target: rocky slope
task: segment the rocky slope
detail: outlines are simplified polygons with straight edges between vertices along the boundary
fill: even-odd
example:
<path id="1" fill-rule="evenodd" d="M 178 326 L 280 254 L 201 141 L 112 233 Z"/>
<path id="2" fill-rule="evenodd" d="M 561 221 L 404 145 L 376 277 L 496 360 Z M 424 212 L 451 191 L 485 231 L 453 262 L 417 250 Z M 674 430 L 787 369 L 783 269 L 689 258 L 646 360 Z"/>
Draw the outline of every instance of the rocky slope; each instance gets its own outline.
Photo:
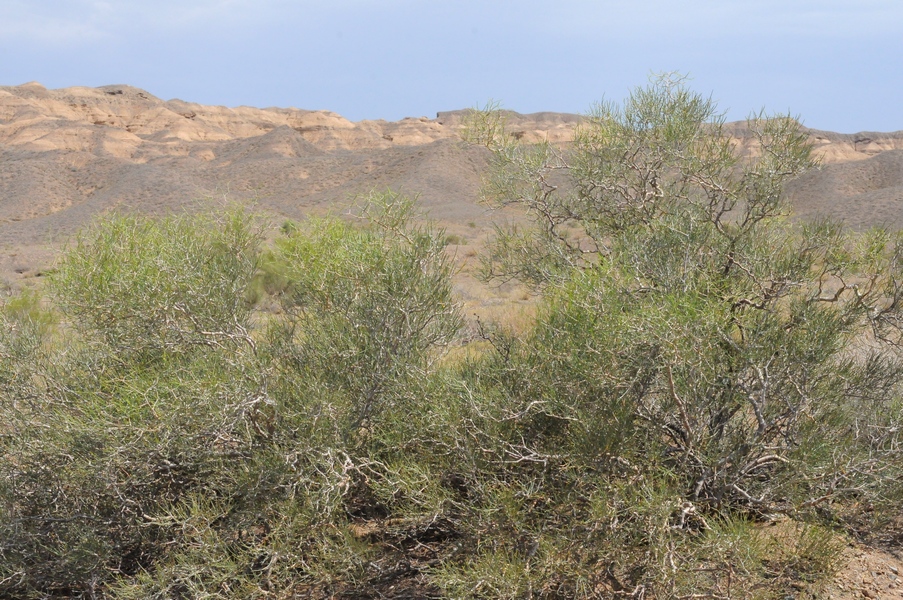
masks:
<path id="1" fill-rule="evenodd" d="M 460 144 L 459 133 L 465 111 L 441 112 L 434 118 L 411 118 L 396 122 L 374 121 L 351 122 L 332 112 L 294 109 L 207 106 L 176 100 L 165 101 L 139 89 L 123 85 L 53 90 L 34 83 L 0 89 L 0 278 L 13 286 L 39 274 L 51 261 L 53 250 L 98 214 L 120 207 L 158 214 L 221 198 L 249 202 L 278 218 L 299 218 L 316 211 L 340 210 L 371 189 L 388 187 L 419 196 L 424 207 L 452 231 L 478 238 L 490 219 L 478 200 L 480 174 L 486 163 L 486 152 Z M 854 227 L 882 224 L 903 227 L 903 132 L 843 134 L 809 130 L 824 166 L 801 177 L 790 189 L 796 213 L 805 219 L 822 213 L 841 218 Z M 827 593 L 828 598 L 903 598 L 900 556 L 861 548 L 850 548 L 847 567 Z M 521 115 L 510 113 L 508 128 L 521 139 L 567 142 L 581 117 L 575 115 L 548 113 Z M 729 130 L 744 149 L 755 152 L 754 142 L 743 124 L 730 124 Z"/>
<path id="2" fill-rule="evenodd" d="M 372 121 L 351 122 L 332 112 L 295 109 L 207 106 L 176 100 L 164 101 L 143 90 L 123 85 L 49 90 L 37 83 L 0 88 L 0 273 L 33 272 L 48 261 L 48 245 L 58 244 L 97 214 L 121 206 L 153 213 L 165 212 L 206 197 L 253 201 L 258 207 L 279 217 L 298 218 L 311 212 L 340 209 L 371 189 L 391 187 L 419 197 L 425 209 L 452 230 L 487 221 L 485 208 L 478 203 L 479 176 L 486 162 L 485 152 L 458 143 L 464 111 L 440 112 L 436 118 L 409 118 L 398 122 Z M 865 133 L 848 135 L 811 130 L 811 135 L 826 166 L 797 181 L 792 190 L 797 212 L 804 217 L 823 213 L 845 218 L 853 227 L 879 223 L 903 226 L 903 133 Z M 515 135 L 528 141 L 546 138 L 556 142 L 568 141 L 580 119 L 578 115 L 547 113 L 524 115 L 509 113 L 508 126 Z M 729 126 L 740 144 L 750 149 L 753 144 L 742 123 Z"/>

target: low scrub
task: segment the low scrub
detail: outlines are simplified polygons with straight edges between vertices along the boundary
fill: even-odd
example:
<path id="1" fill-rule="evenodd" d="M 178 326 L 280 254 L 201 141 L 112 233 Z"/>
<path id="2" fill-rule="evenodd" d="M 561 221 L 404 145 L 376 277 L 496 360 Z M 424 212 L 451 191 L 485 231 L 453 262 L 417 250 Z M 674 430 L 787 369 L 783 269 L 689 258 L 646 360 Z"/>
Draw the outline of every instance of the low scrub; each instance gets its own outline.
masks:
<path id="1" fill-rule="evenodd" d="M 446 354 L 448 346 L 465 343 L 444 233 L 412 218 L 412 202 L 392 193 L 374 195 L 356 225 L 332 218 L 291 224 L 266 248 L 256 219 L 241 211 L 160 220 L 116 215 L 92 225 L 64 252 L 44 296 L 11 296 L 0 314 L 0 598 L 163 598 L 416 597 L 495 598 L 775 598 L 815 592 L 837 567 L 842 534 L 867 532 L 894 521 L 903 498 L 903 365 L 898 354 L 903 243 L 885 231 L 854 234 L 827 223 L 799 227 L 785 220 L 779 200 L 782 180 L 809 164 L 807 150 L 786 118 L 764 124 L 762 157 L 744 166 L 717 134 L 704 101 L 671 84 L 639 93 L 622 112 L 600 114 L 571 156 L 494 138 L 503 133 L 492 114 L 474 120 L 489 127 L 477 140 L 498 152 L 495 198 L 525 203 L 539 217 L 536 231 L 502 232 L 486 264 L 491 275 L 520 277 L 543 292 L 535 322 L 518 335 L 483 322 L 476 352 Z M 577 174 L 566 198 L 543 186 L 547 169 Z M 636 161 L 619 171 L 599 158 Z"/>

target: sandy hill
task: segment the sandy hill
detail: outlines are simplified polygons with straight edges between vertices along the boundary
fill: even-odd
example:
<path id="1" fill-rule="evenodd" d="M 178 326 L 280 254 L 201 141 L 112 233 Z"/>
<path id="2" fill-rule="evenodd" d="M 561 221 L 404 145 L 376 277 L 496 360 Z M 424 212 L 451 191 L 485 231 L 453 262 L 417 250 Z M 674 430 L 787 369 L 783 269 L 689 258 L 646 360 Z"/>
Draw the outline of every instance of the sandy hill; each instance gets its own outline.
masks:
<path id="1" fill-rule="evenodd" d="M 298 218 L 311 213 L 339 210 L 374 188 L 391 188 L 420 196 L 421 204 L 453 233 L 476 242 L 485 235 L 493 218 L 478 201 L 480 175 L 488 160 L 485 151 L 459 143 L 464 111 L 440 112 L 436 118 L 410 118 L 397 122 L 373 121 L 352 122 L 332 112 L 294 109 L 207 106 L 176 100 L 165 101 L 139 89 L 123 85 L 52 90 L 34 83 L 0 89 L 0 280 L 14 286 L 25 285 L 51 262 L 53 249 L 98 214 L 118 207 L 163 214 L 209 196 L 249 202 L 278 218 Z M 803 219 L 822 214 L 843 218 L 855 228 L 878 223 L 903 227 L 903 132 L 843 134 L 809 130 L 825 165 L 795 181 L 790 190 L 796 213 Z M 840 573 L 831 597 L 900 597 L 896 576 L 903 562 L 891 555 L 851 548 L 847 551 L 850 567 Z M 546 138 L 560 143 L 569 139 L 581 117 L 547 112 L 528 115 L 508 114 L 508 127 L 517 137 L 529 141 Z M 459 283 L 458 291 L 467 306 L 508 311 L 518 292 L 512 289 L 508 298 L 486 295 L 473 285 Z M 743 124 L 731 124 L 728 129 L 742 147 L 754 152 L 754 141 Z M 467 248 L 462 253 L 469 257 L 476 252 Z"/>
<path id="2" fill-rule="evenodd" d="M 241 201 L 254 201 L 260 209 L 288 219 L 343 206 L 370 189 L 389 187 L 418 195 L 429 213 L 455 231 L 487 223 L 485 208 L 478 203 L 479 176 L 487 160 L 484 151 L 458 143 L 464 111 L 439 112 L 436 118 L 408 118 L 397 122 L 375 121 L 352 122 L 332 112 L 295 109 L 207 106 L 176 100 L 164 101 L 143 90 L 124 85 L 49 90 L 37 83 L 0 88 L 0 269 L 8 278 L 37 271 L 49 260 L 48 244 L 58 244 L 97 214 L 121 206 L 152 213 L 166 212 L 201 198 L 226 196 Z M 846 134 L 810 131 L 826 166 L 796 182 L 792 190 L 797 212 L 803 216 L 825 213 L 841 217 L 856 227 L 873 223 L 903 224 L 903 132 Z M 566 141 L 581 118 L 577 115 L 550 113 L 508 114 L 508 128 L 521 139 Z M 741 123 L 730 126 L 741 146 L 752 142 Z"/>

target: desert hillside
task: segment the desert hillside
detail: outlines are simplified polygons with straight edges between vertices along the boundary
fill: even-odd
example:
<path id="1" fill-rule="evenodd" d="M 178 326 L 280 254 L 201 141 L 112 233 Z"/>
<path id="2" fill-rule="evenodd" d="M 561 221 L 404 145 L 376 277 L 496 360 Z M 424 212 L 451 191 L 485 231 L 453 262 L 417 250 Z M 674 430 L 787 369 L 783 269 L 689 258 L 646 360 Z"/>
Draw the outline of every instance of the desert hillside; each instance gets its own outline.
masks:
<path id="1" fill-rule="evenodd" d="M 491 213 L 478 199 L 489 150 L 461 143 L 464 109 L 394 122 L 349 120 L 325 110 L 207 106 L 159 98 L 128 85 L 53 90 L 31 83 L 0 89 L 0 286 L 41 288 L 40 278 L 66 240 L 98 215 L 119 208 L 153 215 L 235 201 L 251 205 L 277 222 L 346 209 L 369 191 L 390 188 L 414 197 L 448 232 L 420 247 L 416 228 L 376 234 L 326 220 L 286 227 L 263 261 L 255 231 L 243 224 L 227 236 L 207 221 L 118 225 L 124 232 L 87 261 L 71 251 L 56 263 L 55 285 L 65 324 L 56 329 L 40 295 L 9 295 L 3 352 L 7 401 L 0 419 L 7 487 L 19 503 L 0 522 L 0 589 L 53 590 L 53 597 L 94 596 L 96 582 L 118 580 L 139 590 L 170 589 L 180 598 L 214 580 L 221 590 L 291 590 L 292 597 L 438 597 L 439 584 L 453 596 L 504 597 L 485 582 L 513 580 L 511 596 L 550 597 L 646 597 L 646 583 L 661 585 L 661 597 L 738 597 L 764 586 L 841 600 L 901 597 L 899 408 L 896 363 L 876 353 L 860 366 L 849 348 L 867 348 L 897 313 L 898 286 L 862 293 L 843 269 L 789 286 L 771 267 L 809 272 L 831 261 L 793 244 L 804 237 L 790 227 L 774 236 L 750 219 L 750 268 L 717 235 L 703 236 L 694 258 L 663 211 L 644 222 L 668 234 L 623 243 L 627 258 L 537 311 L 536 295 L 518 284 L 481 285 L 473 270 L 494 221 L 522 218 L 521 212 Z M 846 134 L 806 129 L 823 165 L 790 184 L 796 219 L 833 216 L 856 228 L 903 225 L 903 132 Z M 520 140 L 567 143 L 583 117 L 559 113 L 507 114 L 509 132 Z M 741 151 L 756 154 L 756 140 L 744 122 L 726 126 Z M 792 520 L 797 511 L 814 511 L 832 527 Z M 441 372 L 429 370 L 438 349 L 447 350 Z M 862 332 L 843 330 L 858 314 L 863 313 Z M 878 289 L 879 275 L 849 272 Z M 125 598 L 155 595 L 121 588 Z M 761 304 L 748 299 L 750 289 L 761 289 Z M 678 596 L 675 589 L 718 591 Z M 893 269 L 875 268 L 893 284 Z M 747 305 L 769 317 L 747 316 Z"/>
<path id="2" fill-rule="evenodd" d="M 9 280 L 38 271 L 49 261 L 48 247 L 57 245 L 97 214 L 120 206 L 157 214 L 202 198 L 219 197 L 255 202 L 258 208 L 279 217 L 298 218 L 306 214 L 343 206 L 370 189 L 391 187 L 419 197 L 423 206 L 453 232 L 476 234 L 487 221 L 486 210 L 478 201 L 479 176 L 487 158 L 482 151 L 459 144 L 463 111 L 439 112 L 435 118 L 407 118 L 397 122 L 375 121 L 352 122 L 332 112 L 296 109 L 206 106 L 178 100 L 164 101 L 143 90 L 123 85 L 49 90 L 37 83 L 0 88 L 0 273 Z M 797 213 L 804 217 L 822 213 L 837 216 L 858 227 L 875 223 L 903 225 L 903 132 L 843 134 L 811 130 L 810 134 L 823 157 L 824 167 L 800 179 L 791 190 Z M 522 139 L 566 141 L 581 118 L 577 115 L 549 113 L 525 115 L 509 114 L 509 129 Z M 752 143 L 742 124 L 730 125 L 741 146 Z"/>

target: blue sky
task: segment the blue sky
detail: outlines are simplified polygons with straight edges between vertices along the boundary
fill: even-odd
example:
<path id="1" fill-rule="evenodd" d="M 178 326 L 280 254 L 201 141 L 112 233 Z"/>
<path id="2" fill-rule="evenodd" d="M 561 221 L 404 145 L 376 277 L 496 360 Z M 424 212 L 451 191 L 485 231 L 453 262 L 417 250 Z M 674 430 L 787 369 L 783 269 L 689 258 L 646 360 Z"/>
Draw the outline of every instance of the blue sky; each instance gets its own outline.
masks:
<path id="1" fill-rule="evenodd" d="M 693 89 L 713 96 L 730 119 L 741 119 L 756 110 L 791 112 L 811 127 L 842 132 L 903 130 L 903 0 L 555 0 L 23 0 L 0 0 L 0 86 L 38 81 L 50 88 L 127 83 L 165 99 L 175 98 L 208 104 L 292 107 L 333 110 L 352 120 L 380 118 L 393 120 L 482 104 L 491 98 L 516 111 L 586 112 L 595 100 L 621 100 L 631 88 L 645 83 L 650 72 L 679 71 L 690 75 Z"/>

